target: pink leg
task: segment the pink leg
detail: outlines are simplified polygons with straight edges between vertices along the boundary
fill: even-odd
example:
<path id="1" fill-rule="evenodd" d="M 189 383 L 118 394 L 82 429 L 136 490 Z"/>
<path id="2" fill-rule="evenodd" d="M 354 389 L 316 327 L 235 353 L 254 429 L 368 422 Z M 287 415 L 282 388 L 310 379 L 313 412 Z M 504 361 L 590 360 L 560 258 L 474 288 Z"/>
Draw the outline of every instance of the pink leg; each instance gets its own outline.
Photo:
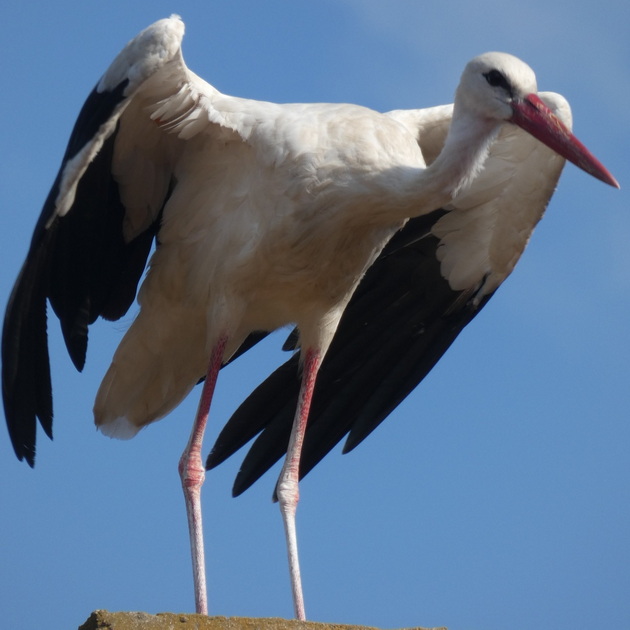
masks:
<path id="1" fill-rule="evenodd" d="M 180 459 L 178 468 L 184 493 L 188 521 L 192 558 L 196 613 L 208 615 L 208 612 L 203 536 L 200 491 L 205 478 L 205 469 L 201 457 L 202 440 L 207 422 L 209 410 L 218 374 L 222 361 L 227 340 L 227 336 L 221 336 L 213 349 L 197 412 L 189 441 Z"/>
<path id="2" fill-rule="evenodd" d="M 298 620 L 305 620 L 305 611 L 299 564 L 295 518 L 296 510 L 299 499 L 299 468 L 301 453 L 316 376 L 321 362 L 320 352 L 312 349 L 307 349 L 304 364 L 302 382 L 296 413 L 291 433 L 286 459 L 279 478 L 276 490 L 276 495 L 279 503 L 284 526 L 288 552 L 290 576 L 293 596 L 295 615 Z"/>

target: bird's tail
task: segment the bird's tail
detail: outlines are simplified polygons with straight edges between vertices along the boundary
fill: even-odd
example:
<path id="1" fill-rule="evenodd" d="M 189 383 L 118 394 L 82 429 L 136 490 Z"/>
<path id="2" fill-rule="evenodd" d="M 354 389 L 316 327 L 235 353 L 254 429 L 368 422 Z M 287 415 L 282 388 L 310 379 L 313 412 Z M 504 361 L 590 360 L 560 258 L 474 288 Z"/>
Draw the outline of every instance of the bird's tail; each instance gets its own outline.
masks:
<path id="1" fill-rule="evenodd" d="M 160 312 L 158 317 L 142 310 L 126 334 L 118 348 L 98 391 L 94 407 L 95 424 L 105 435 L 122 439 L 130 439 L 143 427 L 164 416 L 182 401 L 205 372 L 208 353 L 203 343 L 198 342 L 205 337 L 201 333 L 206 327 L 205 319 L 185 308 L 176 308 Z"/>

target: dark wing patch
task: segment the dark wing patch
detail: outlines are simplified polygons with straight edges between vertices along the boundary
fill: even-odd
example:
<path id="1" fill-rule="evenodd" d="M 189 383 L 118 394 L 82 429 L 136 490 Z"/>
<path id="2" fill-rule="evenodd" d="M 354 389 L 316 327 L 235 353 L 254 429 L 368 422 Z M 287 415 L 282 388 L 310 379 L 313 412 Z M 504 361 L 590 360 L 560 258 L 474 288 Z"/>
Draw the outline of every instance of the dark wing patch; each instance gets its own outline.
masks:
<path id="1" fill-rule="evenodd" d="M 128 244 L 123 239 L 123 222 L 125 211 L 120 199 L 118 187 L 111 174 L 111 163 L 117 131 L 108 137 L 77 185 L 74 203 L 65 216 L 56 214 L 56 203 L 70 161 L 90 142 L 124 99 L 125 80 L 112 91 L 100 93 L 94 89 L 83 107 L 71 135 L 60 171 L 47 198 L 35 229 L 28 255 L 9 299 L 4 322 L 2 344 L 2 374 L 5 415 L 14 450 L 19 459 L 34 465 L 37 418 L 48 436 L 52 437 L 52 394 L 47 339 L 46 304 L 48 299 L 60 321 L 66 346 L 75 366 L 81 371 L 85 362 L 89 325 L 100 315 L 109 319 L 119 319 L 131 306 L 160 219 Z"/>

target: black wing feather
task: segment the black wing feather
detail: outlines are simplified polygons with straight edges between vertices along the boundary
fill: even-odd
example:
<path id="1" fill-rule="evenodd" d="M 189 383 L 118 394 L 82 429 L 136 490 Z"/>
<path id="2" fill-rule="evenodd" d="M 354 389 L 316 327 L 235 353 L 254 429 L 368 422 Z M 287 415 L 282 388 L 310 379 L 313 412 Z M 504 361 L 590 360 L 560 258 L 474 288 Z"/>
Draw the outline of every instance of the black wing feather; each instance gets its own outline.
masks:
<path id="1" fill-rule="evenodd" d="M 65 342 L 72 361 L 78 370 L 83 369 L 87 349 L 88 327 L 99 316 L 117 320 L 126 312 L 133 301 L 160 219 L 128 244 L 123 237 L 124 208 L 121 202 L 117 185 L 111 174 L 111 163 L 117 131 L 112 133 L 88 167 L 77 186 L 74 203 L 65 216 L 56 214 L 56 204 L 68 164 L 94 137 L 124 99 L 125 80 L 112 91 L 99 93 L 95 87 L 83 107 L 71 135 L 61 168 L 47 198 L 35 229 L 27 257 L 8 302 L 3 328 L 2 347 L 2 381 L 5 415 L 13 446 L 18 458 L 34 466 L 37 419 L 48 436 L 52 438 L 52 393 L 48 350 L 46 306 L 48 299 L 59 318 Z"/>

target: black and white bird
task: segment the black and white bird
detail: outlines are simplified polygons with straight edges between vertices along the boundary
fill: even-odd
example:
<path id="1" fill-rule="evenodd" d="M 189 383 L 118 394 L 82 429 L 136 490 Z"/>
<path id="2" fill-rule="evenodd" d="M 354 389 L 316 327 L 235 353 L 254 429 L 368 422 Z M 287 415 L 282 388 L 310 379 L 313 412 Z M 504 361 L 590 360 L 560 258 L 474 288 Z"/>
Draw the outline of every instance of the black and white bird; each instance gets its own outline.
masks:
<path id="1" fill-rule="evenodd" d="M 205 375 L 199 410 L 179 465 L 190 527 L 197 612 L 207 613 L 200 498 L 205 469 L 201 458 L 202 440 L 218 370 L 252 335 L 293 323 L 299 327 L 303 377 L 286 461 L 277 489 L 286 534 L 296 617 L 305 618 L 295 532 L 300 452 L 316 375 L 355 287 L 386 245 L 410 217 L 420 217 L 448 204 L 475 180 L 502 125 L 513 122 L 591 174 L 615 186 L 615 180 L 538 98 L 534 72 L 510 54 L 490 53 L 474 58 L 464 69 L 443 149 L 428 167 L 409 114 L 381 114 L 356 105 L 306 104 L 279 105 L 224 95 L 186 68 L 180 48 L 185 25 L 174 15 L 145 29 L 124 48 L 97 84 L 80 113 L 60 169 L 37 224 L 28 254 L 9 301 L 2 334 L 3 394 L 8 429 L 18 458 L 34 463 L 37 419 L 47 435 L 52 436 L 52 397 L 46 326 L 47 301 L 59 319 L 69 354 L 78 370 L 85 364 L 88 326 L 100 316 L 115 321 L 131 307 L 153 243 L 157 245 L 138 294 L 139 312 L 118 347 L 95 398 L 95 425 L 107 436 L 128 438 L 174 409 Z"/>

